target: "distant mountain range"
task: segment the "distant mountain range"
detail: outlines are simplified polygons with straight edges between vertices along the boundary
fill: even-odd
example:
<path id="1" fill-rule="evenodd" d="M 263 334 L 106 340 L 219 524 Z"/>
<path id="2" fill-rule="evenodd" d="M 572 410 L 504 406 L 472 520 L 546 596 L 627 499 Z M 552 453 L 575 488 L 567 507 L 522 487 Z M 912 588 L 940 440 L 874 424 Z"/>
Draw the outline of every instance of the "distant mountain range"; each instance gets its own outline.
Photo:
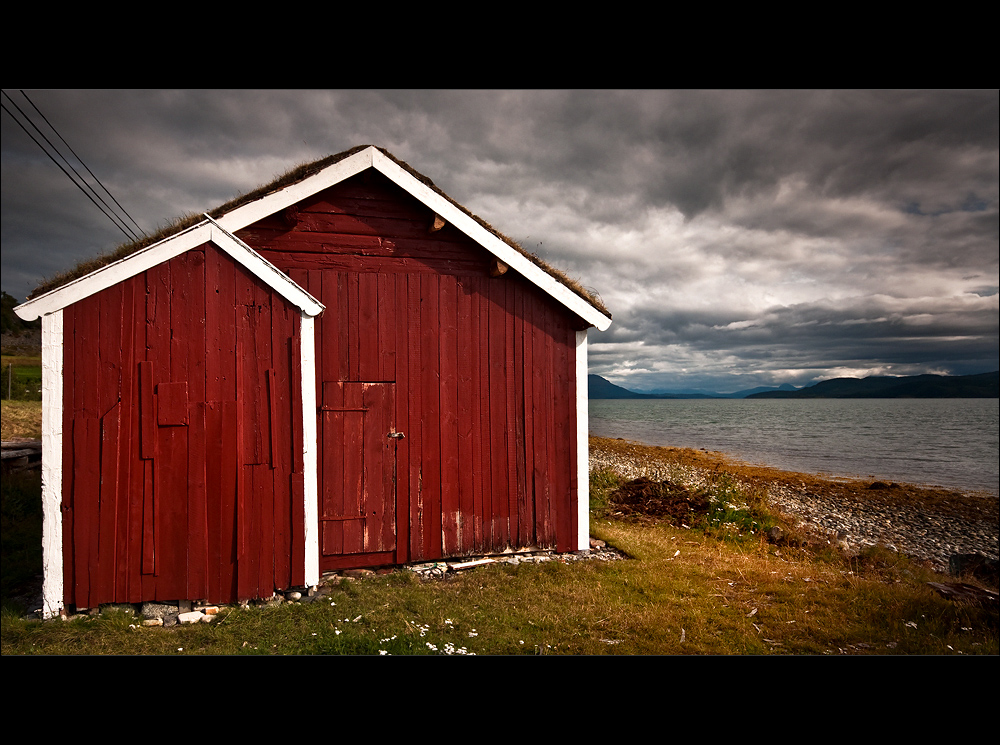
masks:
<path id="1" fill-rule="evenodd" d="M 984 374 L 960 376 L 925 375 L 897 377 L 873 376 L 862 379 L 852 378 L 838 378 L 826 380 L 792 392 L 774 391 L 752 394 L 752 398 L 997 398 L 1000 393 L 1000 371 Z"/>
<path id="2" fill-rule="evenodd" d="M 800 389 L 787 384 L 775 388 L 760 387 L 728 394 L 700 391 L 641 393 L 632 391 L 616 385 L 597 375 L 588 375 L 588 398 L 593 399 L 679 399 L 702 398 L 953 398 L 996 398 L 1000 393 L 1000 371 L 978 375 L 956 376 L 927 375 L 894 377 L 874 376 L 862 379 L 854 378 L 839 378 L 823 381 Z"/>
<path id="3" fill-rule="evenodd" d="M 750 395 L 762 392 L 781 391 L 787 391 L 792 392 L 798 389 L 786 383 L 778 388 L 760 387 L 727 394 L 701 390 L 663 391 L 644 393 L 632 391 L 616 385 L 598 375 L 590 374 L 588 378 L 589 393 L 588 397 L 592 399 L 695 399 L 718 398 L 744 398 Z"/>

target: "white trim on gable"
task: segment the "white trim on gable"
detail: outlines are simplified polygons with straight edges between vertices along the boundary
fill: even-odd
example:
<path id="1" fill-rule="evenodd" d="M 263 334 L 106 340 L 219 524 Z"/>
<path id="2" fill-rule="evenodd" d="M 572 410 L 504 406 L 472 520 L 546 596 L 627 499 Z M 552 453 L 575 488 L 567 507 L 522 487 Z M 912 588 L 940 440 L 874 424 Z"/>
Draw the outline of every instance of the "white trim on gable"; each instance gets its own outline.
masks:
<path id="1" fill-rule="evenodd" d="M 185 230 L 41 296 L 23 303 L 14 309 L 18 316 L 24 320 L 31 321 L 61 309 L 158 265 L 205 243 L 212 243 L 306 314 L 314 317 L 324 310 L 323 305 L 249 246 L 206 216 L 205 220 Z"/>
<path id="2" fill-rule="evenodd" d="M 324 309 L 318 302 L 233 234 L 239 230 L 363 171 L 373 167 L 401 188 L 570 310 L 599 330 L 605 330 L 612 324 L 610 318 L 484 227 L 458 207 L 373 146 L 369 146 L 304 179 L 237 208 L 215 220 L 208 218 L 197 225 L 15 308 L 15 312 L 25 320 L 33 320 L 58 308 L 62 308 L 209 240 L 225 250 L 236 260 L 306 313 L 315 316 Z"/>
<path id="3" fill-rule="evenodd" d="M 481 226 L 478 222 L 435 191 L 416 179 L 407 171 L 375 148 L 370 148 L 373 152 L 373 167 L 493 254 L 508 266 L 527 278 L 562 304 L 600 330 L 607 330 L 612 320 L 593 306 L 498 237 Z"/>
<path id="4" fill-rule="evenodd" d="M 232 233 L 280 211 L 373 166 L 372 153 L 379 153 L 375 147 L 369 147 L 331 165 L 314 175 L 276 191 L 261 198 L 236 208 L 217 219 L 220 226 Z"/>
<path id="5" fill-rule="evenodd" d="M 233 233 L 257 221 L 275 213 L 369 168 L 373 168 L 384 175 L 405 191 L 548 294 L 599 330 L 606 330 L 610 325 L 611 319 L 480 224 L 474 219 L 373 146 L 369 146 L 305 179 L 231 211 L 218 219 L 218 225 Z"/>

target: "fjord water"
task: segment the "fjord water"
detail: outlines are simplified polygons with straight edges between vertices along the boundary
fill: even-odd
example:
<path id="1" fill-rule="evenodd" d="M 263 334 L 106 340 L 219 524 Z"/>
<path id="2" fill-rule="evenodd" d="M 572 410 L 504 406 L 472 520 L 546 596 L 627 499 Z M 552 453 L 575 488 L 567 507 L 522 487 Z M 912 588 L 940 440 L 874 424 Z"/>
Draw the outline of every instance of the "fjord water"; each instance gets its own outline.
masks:
<path id="1" fill-rule="evenodd" d="M 719 451 L 745 461 L 800 472 L 897 481 L 998 494 L 1000 431 L 998 420 L 998 399 L 817 399 L 795 400 L 765 399 L 595 399 L 589 401 L 589 434 L 659 445 Z"/>

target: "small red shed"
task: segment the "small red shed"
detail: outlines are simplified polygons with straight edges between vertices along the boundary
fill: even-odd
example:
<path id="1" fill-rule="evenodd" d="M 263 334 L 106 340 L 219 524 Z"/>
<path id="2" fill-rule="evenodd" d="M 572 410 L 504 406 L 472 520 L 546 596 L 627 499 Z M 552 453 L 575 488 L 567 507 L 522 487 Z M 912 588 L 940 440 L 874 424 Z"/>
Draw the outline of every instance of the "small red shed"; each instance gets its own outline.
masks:
<path id="1" fill-rule="evenodd" d="M 43 466 L 45 615 L 107 603 L 186 599 L 230 602 L 317 583 L 323 570 L 396 564 L 541 546 L 569 550 L 588 547 L 587 446 L 587 328 L 607 329 L 612 318 L 599 301 L 452 201 L 425 178 L 377 147 L 365 146 L 309 164 L 148 246 L 125 249 L 125 257 L 39 295 L 15 309 L 22 319 L 43 318 Z"/>

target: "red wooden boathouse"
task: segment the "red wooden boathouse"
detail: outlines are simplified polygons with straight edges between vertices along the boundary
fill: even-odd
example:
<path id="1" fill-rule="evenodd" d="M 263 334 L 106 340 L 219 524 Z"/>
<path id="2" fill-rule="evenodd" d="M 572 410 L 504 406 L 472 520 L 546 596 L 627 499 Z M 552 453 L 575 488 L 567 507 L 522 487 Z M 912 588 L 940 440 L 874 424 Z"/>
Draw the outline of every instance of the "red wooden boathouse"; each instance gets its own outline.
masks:
<path id="1" fill-rule="evenodd" d="M 46 615 L 113 602 L 191 599 L 230 602 L 317 583 L 323 570 L 395 564 L 532 547 L 587 547 L 586 328 L 607 328 L 611 317 L 599 302 L 442 194 L 432 183 L 378 147 L 362 147 L 316 162 L 122 259 L 30 300 L 16 310 L 23 319 L 43 318 L 43 482 Z"/>

